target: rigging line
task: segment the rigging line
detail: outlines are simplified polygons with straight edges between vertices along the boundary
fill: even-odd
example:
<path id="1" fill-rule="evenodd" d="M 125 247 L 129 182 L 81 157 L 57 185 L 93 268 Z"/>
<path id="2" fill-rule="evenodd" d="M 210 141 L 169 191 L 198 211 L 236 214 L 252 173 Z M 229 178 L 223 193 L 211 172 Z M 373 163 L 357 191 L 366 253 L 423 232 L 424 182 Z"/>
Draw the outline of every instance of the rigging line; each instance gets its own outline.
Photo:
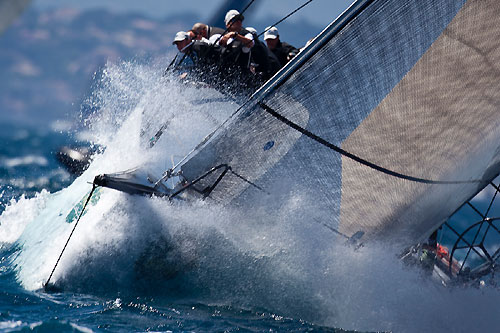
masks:
<path id="1" fill-rule="evenodd" d="M 319 224 L 336 234 L 345 238 L 347 242 L 345 243 L 348 245 L 355 246 L 355 250 L 359 249 L 360 247 L 364 246 L 362 242 L 361 244 L 359 241 L 364 234 L 364 232 L 360 231 L 357 232 L 349 236 L 343 233 L 324 222 L 321 221 L 316 218 L 312 218 L 313 221 Z M 403 256 L 404 257 L 407 255 Z"/>
<path id="2" fill-rule="evenodd" d="M 491 208 L 500 189 L 497 187 L 493 185 L 494 189 L 495 187 L 495 192 L 486 211 L 484 215 L 483 222 L 488 222 L 488 224 L 481 241 L 479 243 L 480 246 L 484 245 L 484 242 L 488 234 L 489 230 L 492 225 L 488 218 L 489 213 Z M 484 249 L 482 249 L 486 256 L 489 257 L 489 253 Z M 466 257 L 467 258 L 470 252 L 470 248 L 469 250 Z M 481 226 L 482 228 L 482 223 Z M 465 259 L 464 262 L 465 264 Z"/>
<path id="3" fill-rule="evenodd" d="M 443 223 L 445 224 L 456 236 L 458 236 L 457 240 L 456 240 L 452 250 L 450 253 L 450 258 L 449 262 L 448 269 L 451 275 L 452 270 L 453 260 L 453 255 L 455 251 L 457 244 L 461 241 L 463 242 L 476 253 L 479 257 L 483 257 L 475 247 L 475 246 L 467 241 L 463 236 L 463 234 L 458 233 L 448 222 Z M 470 229 L 470 227 L 466 230 L 466 231 Z"/>
<path id="4" fill-rule="evenodd" d="M 492 206 L 498 193 L 500 192 L 500 189 L 498 187 L 494 186 L 493 187 L 495 188 L 495 192 L 486 211 L 484 215 L 485 216 L 484 220 L 486 220 L 487 216 L 488 216 Z"/>
<path id="5" fill-rule="evenodd" d="M 472 247 L 469 247 L 465 257 L 464 258 L 462 262 L 462 264 L 458 272 L 459 275 L 462 271 L 473 247 L 475 247 L 477 246 L 473 244 L 475 243 L 477 238 L 480 233 L 484 223 L 484 219 L 479 225 L 478 229 L 472 241 Z M 481 256 L 480 256 L 481 258 L 483 257 Z"/>
<path id="6" fill-rule="evenodd" d="M 229 171 L 234 175 L 244 181 L 258 189 L 269 195 L 270 195 L 270 193 L 266 191 L 261 187 L 252 182 L 244 177 L 235 172 L 231 169 Z"/>
<path id="7" fill-rule="evenodd" d="M 320 224 L 336 234 L 341 236 L 348 240 L 350 239 L 350 237 L 343 233 L 332 227 L 326 223 L 319 220 L 315 218 L 313 218 L 313 222 L 314 221 Z"/>
<path id="8" fill-rule="evenodd" d="M 51 279 L 60 260 L 78 224 L 78 223 L 83 215 L 88 204 L 93 194 L 93 193 L 97 186 L 95 183 L 92 183 L 92 188 L 80 214 L 64 246 L 49 277 L 46 282 L 43 286 L 46 288 L 49 286 L 50 279 Z"/>
<path id="9" fill-rule="evenodd" d="M 442 244 L 442 239 L 443 241 L 445 231 L 443 227 L 442 229 L 442 224 L 438 229 L 435 230 L 437 230 L 441 229 L 441 231 L 439 239 L 438 244 Z"/>
<path id="10" fill-rule="evenodd" d="M 266 29 L 257 36 L 258 37 L 262 36 L 263 34 L 273 27 L 277 26 L 278 25 L 285 20 L 307 5 L 313 1 L 314 0 L 308 0 L 308 1 L 297 8 L 284 17 L 283 18 L 272 25 L 267 29 Z"/>
<path id="11" fill-rule="evenodd" d="M 172 70 L 176 70 L 179 66 L 186 58 L 188 55 L 187 51 L 186 54 L 185 52 L 179 62 L 177 62 L 177 63 L 173 68 Z"/>
<path id="12" fill-rule="evenodd" d="M 470 204 L 470 200 L 465 203 L 479 215 L 484 219 L 485 217 L 474 205 L 473 206 L 471 202 Z"/>
<path id="13" fill-rule="evenodd" d="M 170 63 L 165 70 L 163 74 L 163 76 L 166 76 L 168 72 L 172 66 L 175 62 L 178 56 L 178 54 L 176 54 L 173 59 Z"/>
<path id="14" fill-rule="evenodd" d="M 447 184 L 458 184 L 481 183 L 490 183 L 482 180 L 445 181 L 434 180 L 416 177 L 407 175 L 393 171 L 366 160 L 360 157 L 348 152 L 341 148 L 310 132 L 286 118 L 262 102 L 258 102 L 261 108 L 280 121 L 310 138 L 315 141 L 357 162 L 388 175 L 398 178 L 419 183 L 430 184 L 438 184 L 442 185 Z"/>

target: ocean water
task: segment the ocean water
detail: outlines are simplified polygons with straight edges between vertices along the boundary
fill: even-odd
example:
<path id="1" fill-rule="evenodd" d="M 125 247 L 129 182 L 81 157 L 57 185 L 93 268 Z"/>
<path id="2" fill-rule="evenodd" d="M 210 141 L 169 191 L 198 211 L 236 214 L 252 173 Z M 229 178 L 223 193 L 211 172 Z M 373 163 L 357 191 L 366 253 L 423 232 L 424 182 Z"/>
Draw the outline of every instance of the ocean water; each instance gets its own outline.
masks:
<path id="1" fill-rule="evenodd" d="M 233 332 L 343 332 L 347 331 L 442 332 L 492 332 L 498 329 L 500 322 L 496 314 L 500 291 L 493 285 L 477 288 L 445 288 L 415 267 L 408 267 L 396 258 L 389 244 L 372 244 L 356 249 L 335 240 L 335 236 L 313 226 L 308 229 L 308 199 L 297 195 L 274 216 L 211 205 L 204 203 L 170 203 L 162 199 L 130 196 L 111 190 L 101 190 L 98 201 L 82 218 L 51 280 L 60 290 L 46 293 L 43 288 L 74 225 L 63 221 L 67 214 L 92 188 L 88 183 L 96 173 L 120 171 L 144 163 L 154 164 L 154 170 L 163 170 L 175 163 L 198 142 L 237 108 L 237 103 L 214 93 L 160 78 L 161 69 L 129 63 L 108 66 L 83 108 L 82 121 L 76 129 L 43 130 L 8 126 L 0 127 L 0 175 L 1 179 L 0 226 L 1 257 L 0 268 L 0 332 L 38 331 L 45 332 Z M 60 146 L 73 143 L 82 136 L 105 148 L 93 161 L 89 170 L 77 179 L 68 173 L 55 160 L 55 153 Z M 169 121 L 169 130 L 153 150 L 142 149 L 157 125 Z"/>

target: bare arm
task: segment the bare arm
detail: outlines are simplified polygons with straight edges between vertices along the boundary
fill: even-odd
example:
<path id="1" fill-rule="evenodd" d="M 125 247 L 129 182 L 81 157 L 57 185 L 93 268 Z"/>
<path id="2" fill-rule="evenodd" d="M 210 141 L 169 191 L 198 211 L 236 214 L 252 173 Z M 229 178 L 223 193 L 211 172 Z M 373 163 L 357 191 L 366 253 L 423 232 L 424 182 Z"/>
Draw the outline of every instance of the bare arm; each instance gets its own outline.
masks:
<path id="1" fill-rule="evenodd" d="M 246 36 L 239 34 L 236 32 L 231 32 L 226 34 L 220 39 L 219 44 L 226 47 L 228 42 L 230 38 L 241 41 L 244 47 L 251 48 L 255 45 L 254 44 L 253 38 L 250 38 Z"/>
<path id="2" fill-rule="evenodd" d="M 235 39 L 237 34 L 236 32 L 230 32 L 221 37 L 219 44 L 223 46 L 227 46 L 228 40 L 231 38 Z"/>
<path id="3" fill-rule="evenodd" d="M 242 43 L 245 47 L 252 48 L 254 46 L 254 42 L 252 38 L 249 38 L 243 35 L 237 34 L 236 35 L 236 39 L 242 42 Z"/>

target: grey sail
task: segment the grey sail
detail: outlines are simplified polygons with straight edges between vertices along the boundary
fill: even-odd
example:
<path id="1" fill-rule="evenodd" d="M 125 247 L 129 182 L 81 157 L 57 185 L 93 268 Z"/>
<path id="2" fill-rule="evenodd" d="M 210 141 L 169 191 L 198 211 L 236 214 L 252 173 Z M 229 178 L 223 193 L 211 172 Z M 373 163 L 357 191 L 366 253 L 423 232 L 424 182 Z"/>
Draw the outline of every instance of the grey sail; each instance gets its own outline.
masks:
<path id="1" fill-rule="evenodd" d="M 192 181 L 212 168 L 224 164 L 232 169 L 222 177 L 215 172 L 196 184 L 198 192 L 217 182 L 217 186 L 210 188 L 209 198 L 218 202 L 252 206 L 270 204 L 277 205 L 293 197 L 308 201 L 312 212 L 319 212 L 306 220 L 321 219 L 323 223 L 349 236 L 361 231 L 365 233 L 364 239 L 398 238 L 403 244 L 411 244 L 424 239 L 461 205 L 489 183 L 500 172 L 500 2 L 493 0 L 367 0 L 357 1 L 272 79 L 268 82 L 181 167 L 187 181 Z"/>

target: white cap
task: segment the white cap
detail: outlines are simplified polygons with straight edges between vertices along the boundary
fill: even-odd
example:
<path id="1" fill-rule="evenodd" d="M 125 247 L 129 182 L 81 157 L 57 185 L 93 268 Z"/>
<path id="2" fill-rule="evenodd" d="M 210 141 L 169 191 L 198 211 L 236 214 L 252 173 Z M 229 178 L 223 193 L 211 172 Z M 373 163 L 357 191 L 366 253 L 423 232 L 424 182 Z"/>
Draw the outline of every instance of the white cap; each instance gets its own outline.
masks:
<path id="1" fill-rule="evenodd" d="M 234 10 L 229 10 L 226 14 L 225 19 L 224 21 L 226 26 L 237 16 L 241 16 L 241 20 L 245 19 L 244 18 L 243 15 L 241 15 L 238 11 L 233 9 Z"/>
<path id="2" fill-rule="evenodd" d="M 188 33 L 184 31 L 180 31 L 176 33 L 174 40 L 172 43 L 173 44 L 175 44 L 177 42 L 182 41 L 186 39 L 189 39 L 190 37 Z"/>
<path id="3" fill-rule="evenodd" d="M 279 35 L 278 30 L 277 28 L 273 26 L 274 27 L 267 27 L 265 30 L 264 36 L 264 40 L 271 39 L 276 39 Z"/>
<path id="4" fill-rule="evenodd" d="M 255 28 L 251 27 L 246 27 L 245 29 L 249 32 L 253 34 L 257 34 L 257 30 Z"/>

